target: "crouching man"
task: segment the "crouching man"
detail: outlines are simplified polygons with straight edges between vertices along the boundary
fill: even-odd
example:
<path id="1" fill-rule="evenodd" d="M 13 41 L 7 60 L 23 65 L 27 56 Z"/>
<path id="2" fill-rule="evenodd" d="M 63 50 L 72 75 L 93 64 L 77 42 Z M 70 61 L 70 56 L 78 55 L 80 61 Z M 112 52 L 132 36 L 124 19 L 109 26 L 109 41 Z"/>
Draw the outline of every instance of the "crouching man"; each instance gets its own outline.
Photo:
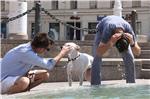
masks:
<path id="1" fill-rule="evenodd" d="M 14 48 L 7 52 L 5 56 L 3 57 L 1 65 L 1 93 L 4 94 L 10 94 L 22 92 L 26 91 L 38 85 L 47 80 L 48 80 L 49 76 L 48 70 L 49 70 L 53 69 L 56 64 L 64 55 L 68 53 L 69 49 L 69 47 L 63 47 L 59 54 L 54 58 L 47 60 L 37 55 L 40 54 L 41 54 L 50 49 L 54 42 L 47 36 L 47 33 L 38 33 L 31 42 L 30 42 L 23 44 L 20 45 Z M 39 66 L 40 68 L 44 68 L 42 70 L 30 71 L 33 66 Z"/>

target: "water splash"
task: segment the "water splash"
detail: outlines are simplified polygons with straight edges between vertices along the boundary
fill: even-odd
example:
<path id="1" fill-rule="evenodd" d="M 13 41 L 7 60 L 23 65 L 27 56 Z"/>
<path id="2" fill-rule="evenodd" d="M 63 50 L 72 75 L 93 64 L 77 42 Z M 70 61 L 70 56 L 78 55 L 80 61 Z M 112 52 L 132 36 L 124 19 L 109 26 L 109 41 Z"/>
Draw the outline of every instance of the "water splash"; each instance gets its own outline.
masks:
<path id="1" fill-rule="evenodd" d="M 122 63 L 118 63 L 120 64 L 117 64 L 117 68 L 118 70 L 121 74 L 122 80 L 126 79 L 125 78 L 125 74 L 123 68 L 123 66 L 119 65 Z"/>

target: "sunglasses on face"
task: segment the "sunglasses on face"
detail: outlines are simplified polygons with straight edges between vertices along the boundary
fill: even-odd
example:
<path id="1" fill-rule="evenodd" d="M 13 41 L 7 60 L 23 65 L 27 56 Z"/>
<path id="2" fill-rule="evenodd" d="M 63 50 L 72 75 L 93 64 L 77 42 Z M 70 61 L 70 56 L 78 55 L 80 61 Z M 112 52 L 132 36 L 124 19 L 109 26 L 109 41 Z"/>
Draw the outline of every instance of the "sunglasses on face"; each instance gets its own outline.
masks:
<path id="1" fill-rule="evenodd" d="M 50 48 L 46 48 L 47 51 L 50 51 Z"/>

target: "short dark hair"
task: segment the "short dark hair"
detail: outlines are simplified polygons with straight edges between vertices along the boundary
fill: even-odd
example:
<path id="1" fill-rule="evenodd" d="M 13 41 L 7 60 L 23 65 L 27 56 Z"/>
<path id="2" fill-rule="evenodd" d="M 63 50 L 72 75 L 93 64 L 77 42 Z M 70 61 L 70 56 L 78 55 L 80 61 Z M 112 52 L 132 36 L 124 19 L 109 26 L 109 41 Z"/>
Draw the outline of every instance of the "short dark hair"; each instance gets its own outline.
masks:
<path id="1" fill-rule="evenodd" d="M 48 37 L 47 33 L 37 33 L 36 35 L 31 42 L 31 45 L 35 47 L 36 48 L 47 48 L 49 45 L 50 43 L 51 45 L 55 43 L 54 42 L 50 37 Z"/>

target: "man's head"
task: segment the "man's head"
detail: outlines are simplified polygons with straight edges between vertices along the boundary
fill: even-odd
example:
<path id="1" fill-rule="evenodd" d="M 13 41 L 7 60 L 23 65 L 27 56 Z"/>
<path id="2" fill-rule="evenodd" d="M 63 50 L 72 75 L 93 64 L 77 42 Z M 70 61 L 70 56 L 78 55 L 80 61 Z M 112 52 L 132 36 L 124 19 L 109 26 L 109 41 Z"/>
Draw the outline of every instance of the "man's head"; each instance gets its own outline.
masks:
<path id="1" fill-rule="evenodd" d="M 47 33 L 38 33 L 33 39 L 31 43 L 32 48 L 38 53 L 42 53 L 46 51 L 47 50 L 49 50 L 49 47 L 55 42 L 53 40 L 48 37 Z"/>

